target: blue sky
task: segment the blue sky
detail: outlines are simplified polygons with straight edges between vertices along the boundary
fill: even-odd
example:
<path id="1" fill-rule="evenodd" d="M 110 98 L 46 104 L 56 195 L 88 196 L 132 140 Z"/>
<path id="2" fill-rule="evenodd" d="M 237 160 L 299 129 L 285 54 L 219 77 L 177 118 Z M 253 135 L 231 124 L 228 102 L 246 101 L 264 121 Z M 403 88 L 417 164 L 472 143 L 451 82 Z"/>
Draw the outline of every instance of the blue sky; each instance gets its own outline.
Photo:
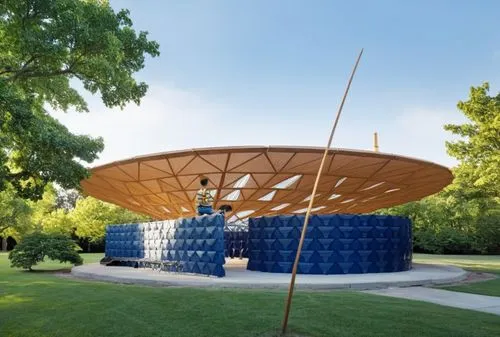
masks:
<path id="1" fill-rule="evenodd" d="M 181 1 L 111 1 L 114 8 L 129 8 L 136 30 L 147 30 L 161 45 L 161 57 L 148 60 L 145 70 L 136 76 L 150 85 L 150 90 L 139 108 L 132 104 L 123 111 L 109 110 L 99 103 L 99 98 L 87 95 L 92 112 L 86 115 L 53 113 L 74 132 L 104 136 L 106 148 L 97 164 L 152 152 L 209 146 L 240 145 L 324 145 L 354 61 L 361 47 L 366 49 L 352 87 L 334 142 L 335 147 L 372 149 L 372 132 L 379 131 L 381 151 L 417 157 L 450 166 L 455 163 L 445 152 L 444 141 L 451 138 L 442 129 L 442 123 L 464 121 L 456 106 L 458 100 L 467 98 L 469 87 L 488 80 L 496 93 L 500 76 L 500 34 L 498 28 L 499 1 L 239 1 Z"/>

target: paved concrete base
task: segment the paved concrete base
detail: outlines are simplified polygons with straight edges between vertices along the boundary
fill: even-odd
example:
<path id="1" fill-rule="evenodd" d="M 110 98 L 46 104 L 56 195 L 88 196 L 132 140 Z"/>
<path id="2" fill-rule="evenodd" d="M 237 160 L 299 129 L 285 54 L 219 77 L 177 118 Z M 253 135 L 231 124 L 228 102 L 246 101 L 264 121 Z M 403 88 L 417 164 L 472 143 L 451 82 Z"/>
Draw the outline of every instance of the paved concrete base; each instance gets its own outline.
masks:
<path id="1" fill-rule="evenodd" d="M 464 293 L 421 287 L 413 287 L 411 288 L 394 288 L 365 291 L 368 293 L 386 296 L 417 300 L 453 307 L 480 311 L 500 315 L 500 297 L 488 296 Z"/>
<path id="2" fill-rule="evenodd" d="M 247 260 L 227 260 L 225 267 L 227 276 L 221 278 L 153 271 L 149 269 L 136 269 L 129 267 L 108 267 L 97 264 L 88 264 L 72 268 L 72 275 L 83 278 L 124 283 L 170 286 L 241 288 L 269 288 L 287 289 L 290 281 L 290 274 L 266 273 L 246 270 Z M 391 287 L 402 287 L 451 283 L 463 280 L 467 274 L 464 270 L 455 267 L 431 265 L 414 264 L 414 268 L 410 271 L 393 273 L 364 274 L 350 275 L 297 275 L 296 287 L 304 289 L 355 289 L 359 290 L 376 289 Z"/>

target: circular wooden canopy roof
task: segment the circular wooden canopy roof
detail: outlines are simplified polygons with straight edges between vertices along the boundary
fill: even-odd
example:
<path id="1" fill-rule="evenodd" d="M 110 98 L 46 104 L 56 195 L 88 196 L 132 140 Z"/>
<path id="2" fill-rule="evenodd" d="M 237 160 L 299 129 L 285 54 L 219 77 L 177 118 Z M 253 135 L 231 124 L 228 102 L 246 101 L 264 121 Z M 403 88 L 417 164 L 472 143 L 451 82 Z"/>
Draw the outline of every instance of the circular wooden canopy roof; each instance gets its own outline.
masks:
<path id="1" fill-rule="evenodd" d="M 81 182 L 84 191 L 89 195 L 159 219 L 169 219 L 194 215 L 194 201 L 201 176 L 209 179 L 209 188 L 214 195 L 216 208 L 224 204 L 232 205 L 233 211 L 229 216 L 233 220 L 264 215 L 305 213 L 324 149 L 301 147 L 225 147 L 197 149 L 141 156 L 93 168 L 91 177 Z M 400 156 L 367 151 L 330 149 L 315 199 L 313 212 L 317 214 L 346 213 L 366 213 L 420 199 L 439 191 L 452 181 L 453 176 L 447 168 L 433 163 Z"/>

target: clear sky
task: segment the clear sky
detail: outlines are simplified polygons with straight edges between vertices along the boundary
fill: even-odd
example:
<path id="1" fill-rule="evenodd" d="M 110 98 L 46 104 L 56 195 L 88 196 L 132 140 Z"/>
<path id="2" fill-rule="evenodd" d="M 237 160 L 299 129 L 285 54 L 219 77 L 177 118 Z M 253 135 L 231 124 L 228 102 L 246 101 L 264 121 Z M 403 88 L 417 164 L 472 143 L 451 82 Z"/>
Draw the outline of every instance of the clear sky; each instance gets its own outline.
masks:
<path id="1" fill-rule="evenodd" d="M 193 1 L 111 0 L 114 9 L 129 8 L 136 30 L 147 30 L 161 45 L 161 56 L 147 61 L 146 68 L 136 76 L 150 85 L 150 90 L 139 107 L 131 104 L 122 111 L 106 109 L 96 97 L 86 94 L 92 112 L 87 114 L 53 112 L 55 116 L 74 132 L 104 137 L 106 148 L 96 164 L 154 152 L 210 146 L 251 145 L 289 145 L 324 146 L 349 75 L 359 50 L 364 46 L 365 52 L 352 86 L 334 141 L 335 148 L 373 149 L 373 131 L 379 131 L 380 151 L 422 158 L 450 166 L 456 162 L 446 154 L 444 141 L 451 138 L 442 128 L 444 123 L 465 121 L 456 107 L 457 101 L 467 98 L 469 87 L 489 80 L 493 92 L 497 91 L 500 78 L 500 34 L 499 25 L 500 1 L 447 1 L 441 0 L 395 1 L 279 1 L 259 0 Z"/>

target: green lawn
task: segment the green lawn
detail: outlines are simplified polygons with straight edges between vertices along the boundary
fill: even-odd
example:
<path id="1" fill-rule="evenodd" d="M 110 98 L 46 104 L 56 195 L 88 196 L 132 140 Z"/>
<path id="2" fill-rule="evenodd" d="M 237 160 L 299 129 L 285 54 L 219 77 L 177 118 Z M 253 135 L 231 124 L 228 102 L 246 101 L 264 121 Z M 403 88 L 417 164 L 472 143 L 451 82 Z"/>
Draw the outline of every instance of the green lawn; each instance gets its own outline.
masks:
<path id="1" fill-rule="evenodd" d="M 0 336 L 185 336 L 211 337 L 218 336 L 273 336 L 281 322 L 285 292 L 279 291 L 206 290 L 182 288 L 160 288 L 85 281 L 56 276 L 49 272 L 26 272 L 9 268 L 6 254 L 0 254 Z M 499 316 L 451 308 L 420 302 L 414 302 L 353 292 L 304 292 L 298 291 L 294 300 L 290 322 L 290 330 L 300 336 L 387 336 L 395 337 L 430 336 L 491 336 L 500 335 Z M 44 264 L 37 269 L 56 269 L 62 266 L 53 262 Z M 99 261 L 100 254 L 84 255 L 85 262 Z"/>
<path id="2" fill-rule="evenodd" d="M 484 272 L 498 275 L 497 279 L 455 286 L 442 287 L 449 290 L 471 293 L 495 296 L 500 296 L 500 256 L 473 256 L 469 255 L 465 256 L 455 255 L 434 255 L 414 254 L 414 261 L 418 263 L 430 263 L 439 264 L 454 265 L 470 271 Z"/>

